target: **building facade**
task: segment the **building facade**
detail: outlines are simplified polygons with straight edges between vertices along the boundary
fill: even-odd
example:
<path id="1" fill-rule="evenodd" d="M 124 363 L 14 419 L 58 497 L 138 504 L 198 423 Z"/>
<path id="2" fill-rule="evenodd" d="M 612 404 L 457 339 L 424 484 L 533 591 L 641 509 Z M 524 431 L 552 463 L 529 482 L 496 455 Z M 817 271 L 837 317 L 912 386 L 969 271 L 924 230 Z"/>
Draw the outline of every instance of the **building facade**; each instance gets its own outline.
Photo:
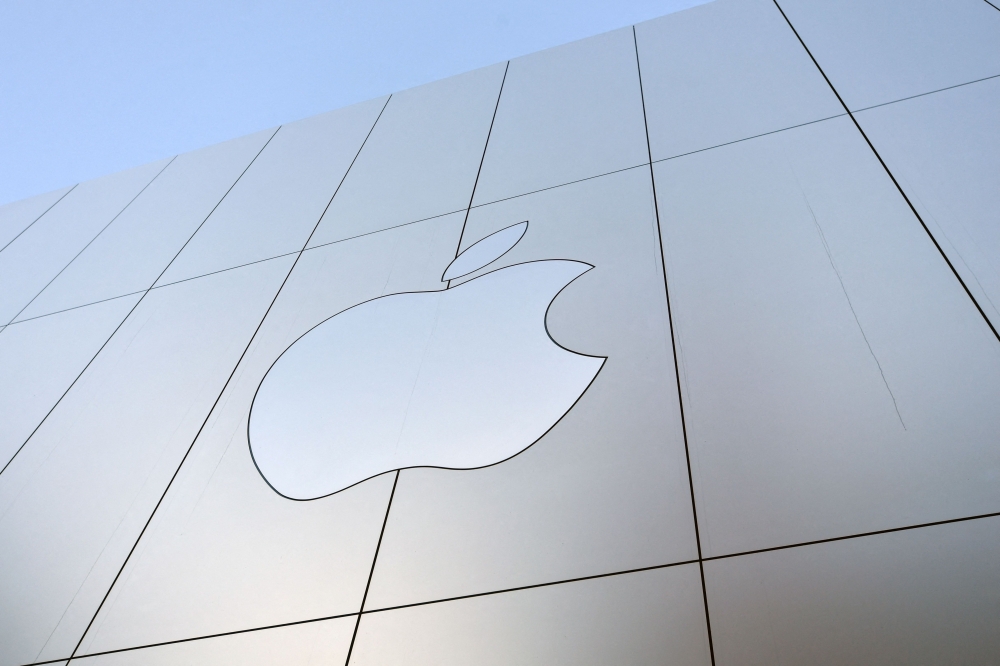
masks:
<path id="1" fill-rule="evenodd" d="M 718 0 L 696 8 L 0 207 L 0 666 L 36 664 L 697 664 L 996 663 L 1000 640 L 1000 10 L 984 0 Z"/>

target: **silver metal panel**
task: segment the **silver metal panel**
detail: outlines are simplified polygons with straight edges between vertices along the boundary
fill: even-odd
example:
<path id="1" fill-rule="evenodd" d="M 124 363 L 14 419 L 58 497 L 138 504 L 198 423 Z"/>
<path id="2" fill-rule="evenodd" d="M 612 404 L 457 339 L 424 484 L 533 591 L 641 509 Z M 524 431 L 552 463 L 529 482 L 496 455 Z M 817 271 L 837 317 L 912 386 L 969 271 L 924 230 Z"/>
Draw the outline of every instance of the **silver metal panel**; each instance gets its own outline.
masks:
<path id="1" fill-rule="evenodd" d="M 170 161 L 163 160 L 80 184 L 62 201 L 23 233 L 0 254 L 0 323 L 6 324 L 15 318 L 48 283 L 131 202 Z"/>
<path id="2" fill-rule="evenodd" d="M 708 4 L 635 25 L 651 150 L 654 161 L 845 113 L 835 96 L 771 0 L 717 0 Z"/>
<path id="3" fill-rule="evenodd" d="M 363 615 L 350 661 L 353 666 L 401 664 L 433 666 L 535 664 L 567 665 L 646 664 L 710 664 L 710 660 L 700 577 L 697 565 L 693 564 L 650 571 L 550 586 Z"/>
<path id="4" fill-rule="evenodd" d="M 164 284 L 300 250 L 317 224 L 385 104 L 384 97 L 282 126 L 237 184 L 167 270 L 157 283 Z"/>
<path id="5" fill-rule="evenodd" d="M 502 63 L 394 94 L 310 242 L 314 246 L 465 209 L 469 203 L 496 105 L 506 65 Z"/>
<path id="6" fill-rule="evenodd" d="M 72 187 L 70 186 L 0 206 L 0 253 L 20 234 L 70 191 Z"/>
<path id="7" fill-rule="evenodd" d="M 829 0 L 818 2 L 810 0 L 776 0 L 849 108 L 856 110 L 1000 74 L 1000 11 L 983 0 Z"/>
<path id="8" fill-rule="evenodd" d="M 510 64 L 475 194 L 474 204 L 482 204 L 645 163 L 648 158 L 632 29 L 626 28 L 512 60 Z"/>
<path id="9" fill-rule="evenodd" d="M 255 466 L 247 441 L 247 423 L 252 401 L 266 372 L 287 347 L 324 320 L 349 307 L 391 292 L 441 289 L 440 273 L 452 258 L 464 215 L 460 214 L 305 251 L 264 323 L 133 557 L 83 644 L 84 651 L 94 652 L 355 612 L 359 611 L 395 476 L 386 474 L 332 496 L 305 502 L 286 499 L 270 488 Z"/>
<path id="10" fill-rule="evenodd" d="M 517 245 L 493 264 L 460 280 L 464 284 L 487 271 L 528 261 L 566 258 L 595 266 L 564 289 L 551 305 L 544 325 L 557 344 L 577 353 L 609 357 L 592 384 L 562 419 L 533 446 L 505 462 L 476 470 L 407 469 L 401 472 L 366 607 L 379 608 L 687 560 L 697 557 L 683 442 L 668 331 L 663 279 L 659 257 L 648 166 L 472 210 L 463 238 L 463 248 L 498 230 L 529 219 L 528 231 Z M 518 358 L 497 360 L 514 373 Z M 526 371 L 519 381 L 534 381 Z"/>
<path id="11" fill-rule="evenodd" d="M 94 356 L 128 314 L 141 296 L 134 295 L 7 326 L 0 334 L 0 413 L 0 470 L 7 464 Z"/>
<path id="12" fill-rule="evenodd" d="M 997 111 L 1000 107 L 1000 78 L 973 84 L 857 113 L 857 119 L 904 190 L 995 327 L 1000 329 L 1000 134 L 997 130 Z"/>
<path id="13" fill-rule="evenodd" d="M 656 177 L 678 347 L 703 553 L 717 555 L 978 514 L 1000 510 L 1000 451 L 995 444 L 1000 421 L 1000 345 L 849 119 L 840 118 L 656 164 Z"/>
<path id="14" fill-rule="evenodd" d="M 818 666 L 841 664 L 995 664 L 1000 647 L 997 619 L 1000 615 L 1000 518 L 989 518 L 706 562 L 705 573 L 717 665 L 814 664 Z"/>
<path id="15" fill-rule="evenodd" d="M 99 236 L 18 316 L 25 319 L 101 300 L 148 289 L 204 221 L 271 136 L 274 130 L 267 130 L 180 156 Z"/>
<path id="16" fill-rule="evenodd" d="M 1000 39 L 997 0 L 719 0 L 702 6 L 0 208 L 0 464 L 0 562 L 0 666 L 48 663 L 661 664 L 995 662 L 1000 601 L 1000 342 L 987 317 L 1000 326 Z M 879 155 L 844 110 L 837 87 Z"/>
<path id="17" fill-rule="evenodd" d="M 0 641 L 5 647 L 1 658 L 4 665 L 67 657 L 75 647 L 211 408 L 292 262 L 284 258 L 150 292 L 0 478 Z"/>
<path id="18" fill-rule="evenodd" d="M 97 656 L 72 659 L 73 663 L 82 666 L 176 666 L 180 664 L 187 666 L 326 666 L 345 663 L 356 620 L 354 616 L 329 620 L 241 633 Z"/>

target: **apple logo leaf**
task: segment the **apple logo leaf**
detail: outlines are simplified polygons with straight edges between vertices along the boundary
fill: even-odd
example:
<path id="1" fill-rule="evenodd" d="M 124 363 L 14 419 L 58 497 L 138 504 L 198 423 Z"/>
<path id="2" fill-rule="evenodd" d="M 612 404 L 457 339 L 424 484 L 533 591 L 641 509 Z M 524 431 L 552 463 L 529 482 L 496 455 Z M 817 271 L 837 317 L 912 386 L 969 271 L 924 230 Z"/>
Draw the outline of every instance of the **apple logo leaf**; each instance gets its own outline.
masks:
<path id="1" fill-rule="evenodd" d="M 502 256 L 519 242 L 527 230 L 528 222 L 524 221 L 520 223 L 507 227 L 485 237 L 468 248 L 454 259 L 444 272 L 440 281 L 446 282 L 469 274 L 489 264 Z"/>
<path id="2" fill-rule="evenodd" d="M 251 405 L 248 427 L 249 450 L 260 474 L 276 493 L 291 499 L 308 500 L 327 496 L 383 473 L 411 467 L 470 469 L 493 465 L 513 457 L 536 442 L 569 412 L 595 379 L 607 358 L 575 353 L 559 345 L 550 336 L 545 322 L 550 304 L 564 288 L 594 266 L 571 260 L 538 260 L 504 267 L 443 290 L 392 294 L 360 303 L 323 321 L 296 340 L 277 358 L 260 383 Z M 472 256 L 443 277 L 464 275 L 499 257 L 520 240 L 528 226 L 525 221 L 489 236 L 458 257 Z"/>

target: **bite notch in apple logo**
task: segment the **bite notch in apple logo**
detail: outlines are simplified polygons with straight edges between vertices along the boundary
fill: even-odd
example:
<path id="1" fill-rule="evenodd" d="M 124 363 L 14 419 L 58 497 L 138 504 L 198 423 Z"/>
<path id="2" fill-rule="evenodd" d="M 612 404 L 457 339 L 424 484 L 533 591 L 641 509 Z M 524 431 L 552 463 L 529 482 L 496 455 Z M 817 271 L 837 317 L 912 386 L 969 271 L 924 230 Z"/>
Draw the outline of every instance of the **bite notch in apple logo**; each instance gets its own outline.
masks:
<path id="1" fill-rule="evenodd" d="M 560 346 L 549 336 L 546 321 L 549 306 L 561 290 L 594 266 L 577 261 L 556 259 L 512 264 L 443 290 L 392 294 L 366 301 L 326 319 L 292 343 L 266 372 L 253 400 L 247 427 L 252 458 L 265 481 L 281 496 L 303 501 L 327 496 L 383 473 L 411 467 L 474 469 L 504 461 L 534 444 L 574 406 L 596 377 L 606 358 L 575 353 Z M 473 273 L 499 258 L 519 242 L 529 226 L 524 221 L 486 237 L 459 254 L 440 278 L 445 282 Z"/>

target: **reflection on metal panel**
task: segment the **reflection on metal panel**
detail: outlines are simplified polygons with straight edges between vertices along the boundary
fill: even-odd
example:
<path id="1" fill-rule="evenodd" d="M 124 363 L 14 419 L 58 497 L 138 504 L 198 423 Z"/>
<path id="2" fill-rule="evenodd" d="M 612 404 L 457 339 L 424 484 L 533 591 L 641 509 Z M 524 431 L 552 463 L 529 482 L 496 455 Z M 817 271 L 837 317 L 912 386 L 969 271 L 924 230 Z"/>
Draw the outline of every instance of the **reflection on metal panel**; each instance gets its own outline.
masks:
<path id="1" fill-rule="evenodd" d="M 222 388 L 289 267 L 289 261 L 270 262 L 155 291 L 146 297 L 0 477 L 0 625 L 0 645 L 4 645 L 3 664 L 18 664 L 40 659 L 57 659 L 72 653 Z"/>

